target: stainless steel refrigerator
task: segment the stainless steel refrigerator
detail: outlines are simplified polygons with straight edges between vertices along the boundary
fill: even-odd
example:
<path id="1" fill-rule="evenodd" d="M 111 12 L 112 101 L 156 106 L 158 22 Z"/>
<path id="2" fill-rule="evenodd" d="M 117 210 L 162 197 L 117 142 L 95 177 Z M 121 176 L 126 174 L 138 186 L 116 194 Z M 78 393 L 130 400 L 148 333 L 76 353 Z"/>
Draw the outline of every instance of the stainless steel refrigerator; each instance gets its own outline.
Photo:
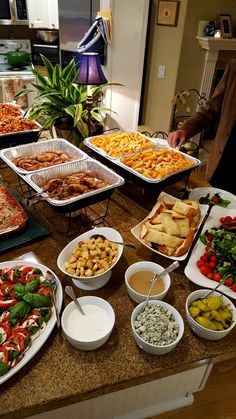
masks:
<path id="1" fill-rule="evenodd" d="M 75 58 L 77 62 L 79 59 L 78 44 L 87 32 L 92 25 L 96 17 L 96 13 L 100 10 L 100 0 L 58 0 L 59 14 L 59 31 L 60 53 L 60 60 L 63 67 L 68 64 L 71 59 Z"/>

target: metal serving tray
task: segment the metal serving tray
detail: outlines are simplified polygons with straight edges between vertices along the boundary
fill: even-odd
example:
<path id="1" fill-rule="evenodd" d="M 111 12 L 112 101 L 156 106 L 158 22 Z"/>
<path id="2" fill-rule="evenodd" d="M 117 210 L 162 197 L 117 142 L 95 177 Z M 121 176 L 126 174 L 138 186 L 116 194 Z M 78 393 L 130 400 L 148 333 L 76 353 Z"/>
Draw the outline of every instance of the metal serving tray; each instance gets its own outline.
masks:
<path id="1" fill-rule="evenodd" d="M 82 205 L 86 198 L 97 196 L 97 203 L 100 199 L 100 195 L 104 192 L 108 191 L 111 193 L 115 188 L 120 186 L 124 183 L 124 179 L 108 168 L 99 162 L 93 159 L 89 158 L 88 159 L 80 161 L 63 164 L 59 166 L 50 167 L 25 176 L 24 179 L 29 185 L 39 193 L 41 192 L 45 200 L 52 205 L 58 207 L 64 207 L 76 202 L 76 203 L 80 202 Z M 42 192 L 42 186 L 49 180 L 58 177 L 63 178 L 71 174 L 85 170 L 89 170 L 93 172 L 101 179 L 109 185 L 94 191 L 82 194 L 82 195 L 65 200 L 56 200 L 49 197 Z M 87 205 L 91 204 L 86 202 Z"/>
<path id="2" fill-rule="evenodd" d="M 114 163 L 145 181 L 149 183 L 154 184 L 159 183 L 177 174 L 191 170 L 201 165 L 201 161 L 198 159 L 184 153 L 178 150 L 172 150 L 183 155 L 184 155 L 185 159 L 190 161 L 194 163 L 193 166 L 188 167 L 181 170 L 176 171 L 166 176 L 159 178 L 154 179 L 150 179 L 144 176 L 133 169 L 129 167 L 120 161 L 125 157 L 127 157 L 135 155 L 148 150 L 159 151 L 162 147 L 157 146 L 152 148 L 147 149 L 121 157 L 118 159 L 114 161 Z M 170 149 L 170 146 L 166 148 Z"/>
<path id="3" fill-rule="evenodd" d="M 111 161 L 115 161 L 129 154 L 125 153 L 122 156 L 114 157 L 109 156 L 107 153 L 98 147 L 94 146 L 91 142 L 96 138 L 104 137 L 104 136 L 113 134 L 110 132 L 109 133 L 102 135 L 97 136 L 89 137 L 84 140 L 84 144 L 92 150 Z M 167 141 L 163 139 L 159 138 L 154 139 L 146 136 L 137 131 L 133 130 L 129 129 L 131 130 L 113 132 L 115 133 L 114 134 L 121 134 L 136 133 L 148 140 L 152 143 L 149 147 L 142 150 L 143 151 L 153 147 L 154 146 L 158 145 L 161 147 L 169 147 Z"/>
<path id="4" fill-rule="evenodd" d="M 32 142 L 37 141 L 38 138 L 40 133 L 43 128 L 37 121 L 33 120 L 32 121 L 39 127 L 34 129 L 14 132 L 4 134 L 0 134 L 0 150 L 3 149 L 10 147 L 17 146 L 21 144 L 24 144 Z"/>
<path id="5" fill-rule="evenodd" d="M 73 161 L 78 161 L 83 160 L 88 158 L 88 155 L 78 148 L 66 140 L 61 138 L 56 139 L 48 140 L 38 142 L 33 144 L 21 145 L 22 146 L 8 148 L 0 151 L 0 156 L 16 173 L 24 175 L 34 173 L 40 170 L 45 170 L 44 168 L 31 171 L 26 170 L 18 167 L 13 163 L 14 159 L 24 156 L 28 156 L 41 153 L 46 151 L 57 150 L 65 152 L 72 157 Z M 56 166 L 63 164 L 69 164 L 67 163 L 62 163 Z"/>

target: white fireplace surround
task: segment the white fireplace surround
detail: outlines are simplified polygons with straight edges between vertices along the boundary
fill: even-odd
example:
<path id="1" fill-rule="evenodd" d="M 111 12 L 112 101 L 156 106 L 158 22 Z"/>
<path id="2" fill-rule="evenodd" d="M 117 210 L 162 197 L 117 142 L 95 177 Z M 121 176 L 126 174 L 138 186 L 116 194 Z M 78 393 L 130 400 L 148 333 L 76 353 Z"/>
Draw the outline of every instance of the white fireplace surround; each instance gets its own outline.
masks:
<path id="1" fill-rule="evenodd" d="M 231 51 L 236 50 L 236 38 L 228 39 L 209 37 L 196 36 L 196 38 L 203 49 L 206 50 L 205 57 L 205 61 L 203 74 L 200 91 L 205 93 L 206 97 L 209 98 L 210 93 L 214 75 L 215 71 L 216 63 L 218 59 L 219 51 Z"/>

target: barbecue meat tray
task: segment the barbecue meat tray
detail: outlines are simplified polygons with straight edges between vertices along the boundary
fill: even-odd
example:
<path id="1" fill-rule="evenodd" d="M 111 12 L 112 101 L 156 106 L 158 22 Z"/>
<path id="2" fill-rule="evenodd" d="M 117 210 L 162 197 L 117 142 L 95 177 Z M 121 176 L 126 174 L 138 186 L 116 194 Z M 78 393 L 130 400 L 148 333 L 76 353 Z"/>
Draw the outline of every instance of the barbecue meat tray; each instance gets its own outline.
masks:
<path id="1" fill-rule="evenodd" d="M 114 190 L 124 183 L 124 179 L 113 171 L 94 159 L 88 158 L 89 159 L 64 164 L 37 171 L 37 172 L 24 176 L 24 180 L 38 193 L 41 193 L 41 197 L 57 210 L 63 212 L 67 212 L 74 211 L 78 209 L 86 207 L 94 203 L 99 202 L 110 197 Z M 54 199 L 43 192 L 42 188 L 45 183 L 54 178 L 63 178 L 74 173 L 84 171 L 90 171 L 95 173 L 98 178 L 108 184 L 106 186 L 68 199 L 60 200 Z"/>

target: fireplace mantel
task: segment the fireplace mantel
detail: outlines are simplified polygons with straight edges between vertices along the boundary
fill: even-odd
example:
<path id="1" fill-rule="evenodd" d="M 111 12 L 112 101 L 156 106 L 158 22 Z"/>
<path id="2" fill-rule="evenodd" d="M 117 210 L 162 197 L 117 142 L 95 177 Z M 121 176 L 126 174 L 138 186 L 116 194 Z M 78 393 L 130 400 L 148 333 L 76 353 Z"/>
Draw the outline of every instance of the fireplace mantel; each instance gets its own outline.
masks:
<path id="1" fill-rule="evenodd" d="M 236 38 L 228 39 L 210 37 L 206 37 L 196 36 L 196 38 L 203 49 L 212 51 L 231 50 L 236 50 Z"/>
<path id="2" fill-rule="evenodd" d="M 201 94 L 205 93 L 205 95 L 208 99 L 210 94 L 216 65 L 220 51 L 236 51 L 236 38 L 228 39 L 210 37 L 206 37 L 196 36 L 196 38 L 199 43 L 201 48 L 205 50 L 205 61 L 203 75 L 201 85 Z"/>

